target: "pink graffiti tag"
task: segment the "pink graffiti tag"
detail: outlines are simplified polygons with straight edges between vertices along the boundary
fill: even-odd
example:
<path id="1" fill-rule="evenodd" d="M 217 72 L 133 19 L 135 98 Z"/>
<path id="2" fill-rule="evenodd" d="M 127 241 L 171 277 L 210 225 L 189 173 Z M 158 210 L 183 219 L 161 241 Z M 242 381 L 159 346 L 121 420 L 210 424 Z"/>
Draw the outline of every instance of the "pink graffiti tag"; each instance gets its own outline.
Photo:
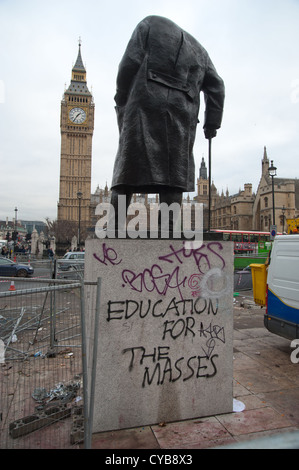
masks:
<path id="1" fill-rule="evenodd" d="M 201 280 L 202 276 L 199 274 L 193 274 L 189 277 L 188 281 L 188 285 L 192 292 L 192 296 L 197 297 L 199 297 L 201 292 L 200 286 L 201 284 Z"/>
<path id="2" fill-rule="evenodd" d="M 155 264 L 149 269 L 145 269 L 141 272 L 137 273 L 128 269 L 123 270 L 122 275 L 124 283 L 129 285 L 133 291 L 142 292 L 144 291 L 151 292 L 155 291 L 161 295 L 166 295 L 168 289 L 177 289 L 182 300 L 183 298 L 180 287 L 185 285 L 187 277 L 185 276 L 180 279 L 179 267 L 177 267 L 170 273 L 165 273 L 159 265 Z"/>
<path id="3" fill-rule="evenodd" d="M 223 258 L 219 253 L 223 248 L 222 244 L 218 242 L 211 242 L 206 245 L 202 244 L 200 248 L 192 249 L 188 249 L 184 246 L 176 250 L 171 244 L 169 247 L 171 251 L 166 255 L 160 256 L 159 259 L 160 260 L 172 263 L 176 261 L 183 265 L 184 259 L 188 258 L 193 257 L 193 258 L 198 269 L 201 274 L 205 274 L 206 270 L 211 268 L 211 262 L 209 258 L 209 254 L 213 253 L 212 254 L 216 256 L 216 259 L 220 260 L 222 265 L 221 269 L 225 268 L 225 262 Z M 207 249 L 208 253 L 204 251 Z M 218 249 L 218 251 L 215 250 Z"/>
<path id="4" fill-rule="evenodd" d="M 102 249 L 103 254 L 102 252 L 103 257 L 101 258 L 100 256 L 95 253 L 93 253 L 94 258 L 98 260 L 101 263 L 107 266 L 107 262 L 108 262 L 113 265 L 117 265 L 121 263 L 122 259 L 119 260 L 116 251 L 112 248 L 107 247 L 105 242 L 104 244 L 103 242 Z"/>

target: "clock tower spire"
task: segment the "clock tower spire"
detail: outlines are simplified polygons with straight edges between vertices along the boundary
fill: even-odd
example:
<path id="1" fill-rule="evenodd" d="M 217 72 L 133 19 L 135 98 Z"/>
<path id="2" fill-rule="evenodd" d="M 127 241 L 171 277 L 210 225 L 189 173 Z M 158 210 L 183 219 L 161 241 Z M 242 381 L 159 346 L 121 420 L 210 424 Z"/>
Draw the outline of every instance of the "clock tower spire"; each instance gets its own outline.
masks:
<path id="1" fill-rule="evenodd" d="M 61 104 L 61 120 L 60 124 L 61 132 L 60 182 L 58 209 L 58 221 L 69 221 L 81 226 L 82 230 L 90 225 L 91 217 L 91 209 L 90 205 L 91 193 L 91 173 L 92 151 L 92 141 L 94 126 L 94 106 L 93 97 L 87 86 L 86 75 L 86 70 L 82 60 L 81 49 L 81 39 L 79 39 L 79 46 L 77 58 L 72 70 L 70 86 L 65 90 Z"/>

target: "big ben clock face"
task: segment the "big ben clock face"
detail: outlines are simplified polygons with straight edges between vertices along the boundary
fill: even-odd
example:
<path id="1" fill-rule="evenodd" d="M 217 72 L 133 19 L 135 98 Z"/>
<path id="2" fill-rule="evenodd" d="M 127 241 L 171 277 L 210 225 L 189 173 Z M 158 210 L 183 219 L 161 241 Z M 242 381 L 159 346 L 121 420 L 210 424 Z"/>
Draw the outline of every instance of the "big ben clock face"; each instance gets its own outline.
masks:
<path id="1" fill-rule="evenodd" d="M 76 124 L 80 124 L 84 122 L 86 119 L 86 115 L 85 111 L 81 108 L 75 107 L 76 108 L 72 108 L 69 113 L 69 118 L 72 122 Z"/>

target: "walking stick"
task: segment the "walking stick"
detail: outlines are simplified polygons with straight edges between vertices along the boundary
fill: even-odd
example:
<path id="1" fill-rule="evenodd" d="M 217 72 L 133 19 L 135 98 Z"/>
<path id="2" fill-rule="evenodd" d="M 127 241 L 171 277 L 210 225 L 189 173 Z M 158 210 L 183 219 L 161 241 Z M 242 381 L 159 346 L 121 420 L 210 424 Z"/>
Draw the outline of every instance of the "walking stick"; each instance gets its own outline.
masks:
<path id="1" fill-rule="evenodd" d="M 208 213 L 208 232 L 210 232 L 211 216 L 211 144 L 212 140 L 213 139 L 209 138 L 208 159 L 209 157 L 209 194 Z"/>

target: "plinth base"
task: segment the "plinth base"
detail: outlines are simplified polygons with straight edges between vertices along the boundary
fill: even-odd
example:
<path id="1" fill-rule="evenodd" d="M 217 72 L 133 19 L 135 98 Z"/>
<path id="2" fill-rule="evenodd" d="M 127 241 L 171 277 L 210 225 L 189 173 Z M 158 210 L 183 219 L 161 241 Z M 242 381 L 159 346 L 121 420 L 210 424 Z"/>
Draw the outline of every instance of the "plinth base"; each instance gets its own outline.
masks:
<path id="1" fill-rule="evenodd" d="M 205 240 L 202 246 L 194 249 L 187 249 L 184 240 L 95 239 L 86 241 L 85 268 L 85 281 L 93 281 L 101 277 L 101 289 L 98 331 L 95 331 L 96 293 L 94 286 L 85 286 L 85 309 L 87 328 L 89 383 L 95 378 L 93 432 L 97 432 L 149 425 L 161 422 L 175 421 L 231 412 L 233 408 L 232 384 L 233 380 L 232 352 L 233 312 L 233 248 L 230 242 Z M 93 358 L 94 337 L 98 340 L 97 353 Z M 91 367 L 95 358 L 96 368 Z"/>

